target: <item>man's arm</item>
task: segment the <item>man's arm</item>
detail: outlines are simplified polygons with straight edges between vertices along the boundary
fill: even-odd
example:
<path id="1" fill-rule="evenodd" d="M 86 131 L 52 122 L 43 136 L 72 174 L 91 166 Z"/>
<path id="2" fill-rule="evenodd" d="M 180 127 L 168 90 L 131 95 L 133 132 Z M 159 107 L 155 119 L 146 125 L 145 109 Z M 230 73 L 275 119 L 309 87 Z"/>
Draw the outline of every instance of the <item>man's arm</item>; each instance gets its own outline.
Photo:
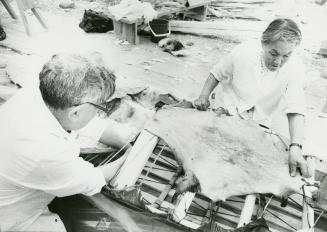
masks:
<path id="1" fill-rule="evenodd" d="M 200 95 L 194 102 L 195 107 L 199 110 L 203 110 L 204 111 L 210 106 L 209 97 L 214 88 L 218 85 L 219 81 L 210 73 L 203 87 Z"/>
<path id="2" fill-rule="evenodd" d="M 123 150 L 128 150 L 131 146 L 129 143 L 133 136 L 129 133 L 124 132 L 129 130 L 123 130 L 126 128 L 122 128 L 122 126 L 117 125 L 113 123 L 109 123 L 108 125 L 102 134 L 99 140 L 100 142 L 109 146 L 115 147 L 119 149 L 123 148 Z"/>
<path id="3" fill-rule="evenodd" d="M 304 116 L 300 114 L 296 113 L 289 113 L 287 114 L 289 126 L 290 139 L 290 143 L 291 145 L 289 149 L 289 162 L 290 174 L 292 177 L 296 176 L 296 171 L 297 167 L 299 167 L 303 176 L 308 177 L 312 176 L 312 173 L 309 172 L 308 166 L 306 161 L 303 157 L 301 151 L 302 141 L 304 126 Z"/>
<path id="4" fill-rule="evenodd" d="M 104 176 L 106 182 L 109 182 L 115 175 L 124 162 L 127 156 L 125 155 L 116 160 L 107 164 L 97 167 L 98 168 L 101 170 Z"/>

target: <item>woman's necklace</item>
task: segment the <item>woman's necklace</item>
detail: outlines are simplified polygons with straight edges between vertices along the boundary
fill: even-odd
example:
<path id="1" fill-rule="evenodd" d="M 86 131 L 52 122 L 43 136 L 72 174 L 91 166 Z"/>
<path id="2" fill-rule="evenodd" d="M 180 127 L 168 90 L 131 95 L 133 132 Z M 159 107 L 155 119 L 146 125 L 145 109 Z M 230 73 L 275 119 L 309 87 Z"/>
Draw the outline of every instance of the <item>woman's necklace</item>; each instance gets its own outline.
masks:
<path id="1" fill-rule="evenodd" d="M 264 75 L 266 75 L 269 71 L 270 70 L 266 67 L 263 57 L 263 52 L 261 52 L 260 57 L 261 74 Z"/>

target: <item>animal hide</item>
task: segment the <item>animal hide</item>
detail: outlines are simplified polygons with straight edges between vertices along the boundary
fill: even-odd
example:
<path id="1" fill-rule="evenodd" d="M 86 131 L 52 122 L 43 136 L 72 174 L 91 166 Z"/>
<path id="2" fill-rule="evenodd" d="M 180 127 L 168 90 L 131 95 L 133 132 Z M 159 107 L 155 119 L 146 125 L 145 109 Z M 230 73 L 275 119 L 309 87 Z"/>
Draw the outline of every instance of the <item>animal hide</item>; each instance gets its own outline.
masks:
<path id="1" fill-rule="evenodd" d="M 115 127 L 111 130 L 119 131 L 120 135 L 124 139 L 123 143 L 127 143 L 140 132 L 143 128 L 146 121 L 151 119 L 155 112 L 155 106 L 159 99 L 159 94 L 155 91 L 145 87 L 137 87 L 133 88 L 117 89 L 113 96 L 108 100 L 109 108 L 113 110 L 108 120 L 113 121 Z"/>
<path id="2" fill-rule="evenodd" d="M 182 165 L 186 173 L 193 173 L 198 180 L 203 194 L 215 201 L 220 200 L 225 200 L 227 197 L 255 193 L 271 193 L 280 196 L 285 196 L 295 192 L 299 191 L 303 183 L 299 176 L 293 178 L 289 176 L 288 161 L 288 154 L 283 143 L 277 137 L 273 138 L 273 135 L 266 133 L 255 123 L 251 121 L 247 121 L 231 116 L 219 117 L 213 112 L 203 112 L 192 109 L 171 108 L 158 111 L 154 117 L 144 128 L 163 139 L 173 151 L 177 159 Z"/>
<path id="3" fill-rule="evenodd" d="M 114 121 L 117 126 L 117 129 L 113 128 L 111 129 L 115 130 L 119 129 L 123 133 L 127 135 L 121 136 L 125 138 L 124 143 L 130 142 L 130 139 L 136 136 L 143 128 L 145 123 L 152 118 L 155 113 L 155 110 L 164 106 L 165 105 L 177 105 L 180 107 L 192 107 L 192 103 L 178 98 L 170 94 L 165 93 L 161 93 L 157 90 L 146 87 L 136 87 L 132 88 L 117 89 L 113 96 L 109 99 L 107 103 L 112 112 L 109 118 L 110 121 Z"/>

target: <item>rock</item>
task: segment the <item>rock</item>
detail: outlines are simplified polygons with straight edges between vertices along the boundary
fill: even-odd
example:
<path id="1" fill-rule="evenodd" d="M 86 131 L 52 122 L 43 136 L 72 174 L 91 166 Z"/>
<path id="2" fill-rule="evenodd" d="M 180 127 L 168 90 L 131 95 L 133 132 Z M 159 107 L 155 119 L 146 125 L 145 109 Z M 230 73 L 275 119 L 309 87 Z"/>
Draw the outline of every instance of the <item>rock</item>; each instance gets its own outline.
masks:
<path id="1" fill-rule="evenodd" d="M 321 43 L 320 50 L 319 48 L 318 54 L 319 54 L 325 57 L 327 56 L 327 40 L 323 40 Z"/>
<path id="2" fill-rule="evenodd" d="M 7 60 L 4 59 L 0 57 L 0 69 L 3 69 L 7 67 Z"/>
<path id="3" fill-rule="evenodd" d="M 327 0 L 315 0 L 315 3 L 319 5 L 323 5 L 326 1 Z"/>
<path id="4" fill-rule="evenodd" d="M 0 69 L 0 85 L 5 85 L 11 83 L 11 80 L 9 78 L 5 69 Z"/>
<path id="5" fill-rule="evenodd" d="M 67 9 L 71 9 L 75 7 L 75 3 L 71 1 L 62 1 L 59 5 L 60 8 Z"/>
<path id="6" fill-rule="evenodd" d="M 324 68 L 320 73 L 320 77 L 326 79 L 327 79 L 327 68 Z"/>

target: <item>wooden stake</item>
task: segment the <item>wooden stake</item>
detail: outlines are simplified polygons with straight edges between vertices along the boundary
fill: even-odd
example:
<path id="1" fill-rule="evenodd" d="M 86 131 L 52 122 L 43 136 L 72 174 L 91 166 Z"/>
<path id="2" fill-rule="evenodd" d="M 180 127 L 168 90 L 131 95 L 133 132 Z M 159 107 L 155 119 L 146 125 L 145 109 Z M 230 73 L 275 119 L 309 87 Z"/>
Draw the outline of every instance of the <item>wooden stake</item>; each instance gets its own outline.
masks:
<path id="1" fill-rule="evenodd" d="M 249 194 L 251 195 L 247 195 L 245 201 L 240 217 L 239 224 L 238 222 L 237 228 L 244 226 L 244 225 L 249 223 L 251 220 L 251 219 L 254 209 L 256 199 L 256 195 L 254 194 Z"/>
<path id="2" fill-rule="evenodd" d="M 309 186 L 310 187 L 303 186 L 305 195 L 303 198 L 303 202 L 302 221 L 302 228 L 304 231 L 308 231 L 313 232 L 314 230 L 313 225 L 314 227 L 314 211 L 312 207 L 311 207 L 306 203 L 305 196 L 310 197 L 312 197 L 312 193 L 307 189 L 311 187 Z M 315 157 L 311 156 L 307 156 L 307 161 L 309 168 L 313 174 L 313 175 L 311 178 L 307 179 L 309 182 L 313 182 L 314 181 L 315 161 Z"/>
<path id="3" fill-rule="evenodd" d="M 46 29 L 48 29 L 48 28 L 43 17 L 42 16 L 36 8 L 31 8 L 31 10 L 34 14 L 35 16 L 43 27 Z"/>
<path id="4" fill-rule="evenodd" d="M 2 3 L 7 10 L 10 15 L 13 19 L 17 19 L 18 18 L 16 14 L 11 6 L 7 0 L 1 0 Z"/>
<path id="5" fill-rule="evenodd" d="M 112 186 L 119 190 L 121 190 L 127 187 L 133 186 L 135 184 L 143 169 L 158 141 L 158 137 L 152 134 L 147 131 L 143 130 L 136 141 L 129 154 L 126 160 L 120 170 L 119 173 L 110 183 Z"/>
<path id="6" fill-rule="evenodd" d="M 29 35 L 30 35 L 30 30 L 29 25 L 27 19 L 25 15 L 25 11 L 30 9 L 34 14 L 42 26 L 46 29 L 47 29 L 47 25 L 46 25 L 45 21 L 41 15 L 35 7 L 35 4 L 33 0 L 16 0 L 17 5 L 20 13 L 21 19 L 25 28 L 26 34 Z"/>

